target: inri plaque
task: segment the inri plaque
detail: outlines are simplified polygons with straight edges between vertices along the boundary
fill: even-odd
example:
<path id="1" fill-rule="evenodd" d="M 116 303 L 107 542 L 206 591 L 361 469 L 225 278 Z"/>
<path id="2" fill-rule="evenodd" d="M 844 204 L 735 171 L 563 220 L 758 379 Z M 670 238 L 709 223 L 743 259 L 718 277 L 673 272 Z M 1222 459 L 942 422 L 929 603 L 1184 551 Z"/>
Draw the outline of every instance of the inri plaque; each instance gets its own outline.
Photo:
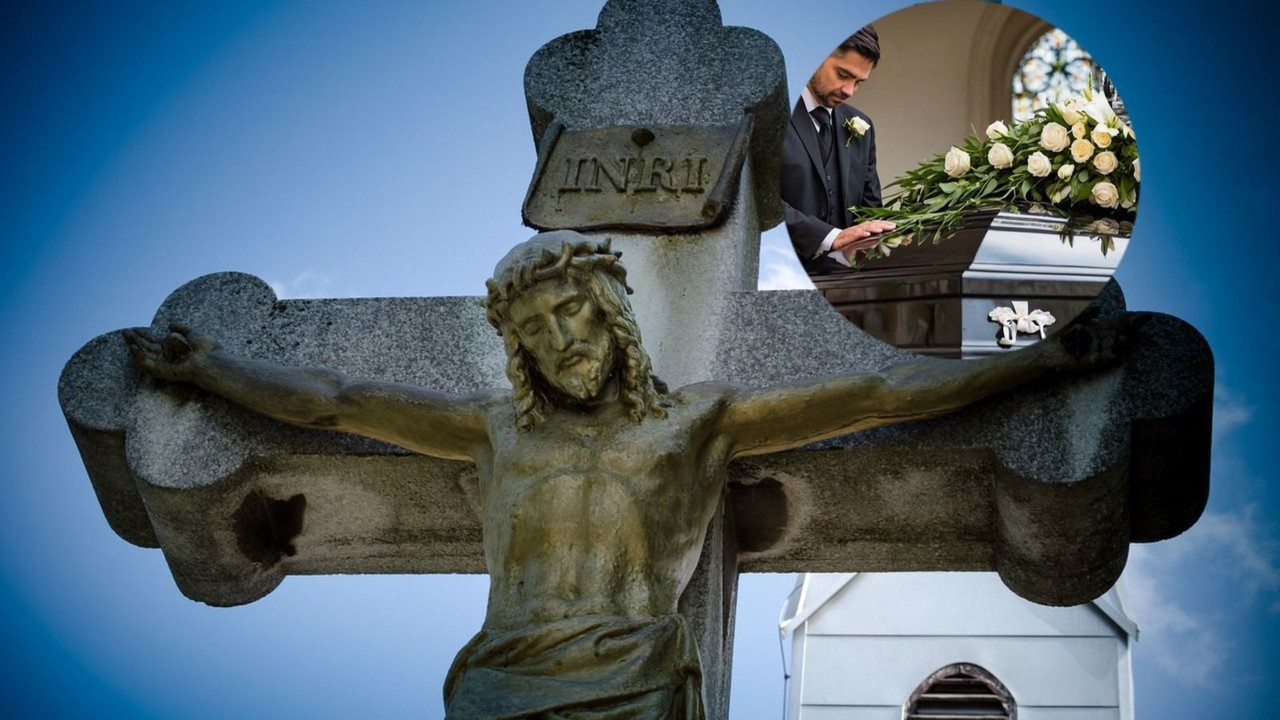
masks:
<path id="1" fill-rule="evenodd" d="M 539 150 L 539 160 L 523 207 L 524 223 L 539 230 L 574 229 L 633 229 L 679 231 L 707 228 L 722 222 L 735 194 L 751 130 L 749 115 L 737 126 L 701 127 L 675 126 L 619 126 L 570 132 L 557 122 L 549 127 Z"/>

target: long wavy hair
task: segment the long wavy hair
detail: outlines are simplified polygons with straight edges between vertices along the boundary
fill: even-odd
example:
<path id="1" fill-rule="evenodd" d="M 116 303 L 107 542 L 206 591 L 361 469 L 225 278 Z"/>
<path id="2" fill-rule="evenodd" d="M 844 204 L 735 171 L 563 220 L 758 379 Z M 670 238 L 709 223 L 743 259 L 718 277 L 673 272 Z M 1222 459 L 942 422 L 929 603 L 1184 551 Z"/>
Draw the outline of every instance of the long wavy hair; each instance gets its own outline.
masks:
<path id="1" fill-rule="evenodd" d="M 503 338 L 508 359 L 506 371 L 512 386 L 517 432 L 526 432 L 545 417 L 556 393 L 540 375 L 508 319 L 509 302 L 538 282 L 553 278 L 573 278 L 587 287 L 602 315 L 615 347 L 615 372 L 620 380 L 620 399 L 635 422 L 640 423 L 646 416 L 665 417 L 667 386 L 652 373 L 651 360 L 641 344 L 640 332 L 627 296 L 632 290 L 626 284 L 626 269 L 618 262 L 622 252 L 611 250 L 610 241 L 597 242 L 577 232 L 565 230 L 539 234 L 512 249 L 496 266 L 492 278 L 487 281 L 488 294 L 485 304 L 488 321 Z"/>

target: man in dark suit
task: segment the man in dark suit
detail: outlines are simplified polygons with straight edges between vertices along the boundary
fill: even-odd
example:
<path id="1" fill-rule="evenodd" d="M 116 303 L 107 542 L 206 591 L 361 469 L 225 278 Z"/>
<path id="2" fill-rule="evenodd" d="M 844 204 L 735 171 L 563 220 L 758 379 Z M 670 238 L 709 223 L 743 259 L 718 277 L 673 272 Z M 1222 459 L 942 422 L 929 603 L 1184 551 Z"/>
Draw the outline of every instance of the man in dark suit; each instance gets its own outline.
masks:
<path id="1" fill-rule="evenodd" d="M 877 207 L 881 205 L 881 187 L 876 168 L 875 132 L 868 116 L 844 102 L 868 79 L 880 58 L 878 36 L 870 24 L 848 38 L 826 58 L 807 83 L 795 107 L 783 145 L 782 192 L 785 222 L 793 245 L 808 274 L 824 274 L 849 267 L 849 257 L 856 252 L 874 247 L 878 235 L 894 227 L 892 223 L 876 220 L 855 224 L 849 207 Z"/>

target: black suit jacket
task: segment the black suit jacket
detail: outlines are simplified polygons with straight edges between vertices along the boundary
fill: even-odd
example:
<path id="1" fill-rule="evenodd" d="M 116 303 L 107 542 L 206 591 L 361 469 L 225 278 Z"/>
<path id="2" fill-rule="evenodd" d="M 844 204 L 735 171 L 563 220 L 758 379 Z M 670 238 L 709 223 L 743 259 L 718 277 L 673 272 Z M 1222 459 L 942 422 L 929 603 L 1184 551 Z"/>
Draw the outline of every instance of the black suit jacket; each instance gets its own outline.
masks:
<path id="1" fill-rule="evenodd" d="M 836 200 L 824 173 L 816 130 L 801 98 L 794 108 L 784 140 L 781 184 L 785 221 L 791 241 L 807 272 L 811 274 L 822 274 L 846 267 L 827 256 L 812 258 L 831 229 L 848 227 L 854 222 L 848 207 L 878 207 L 882 204 L 881 187 L 876 168 L 875 129 L 871 126 L 862 137 L 850 134 L 845 124 L 854 117 L 860 117 L 870 124 L 868 116 L 847 104 L 840 104 L 834 109 L 835 149 L 843 196 Z M 829 202 L 839 202 L 834 224 L 827 221 Z"/>

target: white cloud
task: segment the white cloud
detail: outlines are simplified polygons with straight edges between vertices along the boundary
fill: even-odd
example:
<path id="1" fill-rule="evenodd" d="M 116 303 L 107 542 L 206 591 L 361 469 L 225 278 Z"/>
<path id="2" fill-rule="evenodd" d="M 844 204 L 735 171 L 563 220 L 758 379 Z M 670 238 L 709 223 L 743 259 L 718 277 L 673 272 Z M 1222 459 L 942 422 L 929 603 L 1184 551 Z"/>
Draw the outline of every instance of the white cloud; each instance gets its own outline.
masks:
<path id="1" fill-rule="evenodd" d="M 1211 626 L 1194 617 L 1170 597 L 1169 588 L 1161 580 L 1169 570 L 1153 547 L 1138 545 L 1131 548 L 1130 558 L 1123 577 L 1123 593 L 1134 618 L 1141 630 L 1140 640 L 1163 670 L 1181 681 L 1201 686 L 1209 686 L 1220 667 L 1227 650 L 1223 637 Z M 1188 647 L 1196 647 L 1196 653 L 1185 652 Z"/>
<path id="2" fill-rule="evenodd" d="M 1194 537 L 1203 547 L 1202 554 L 1215 558 L 1235 580 L 1250 600 L 1256 600 L 1260 594 L 1280 592 L 1280 562 L 1275 541 L 1269 537 L 1268 529 L 1256 520 L 1258 506 L 1250 504 L 1238 513 L 1206 513 L 1193 529 Z"/>
<path id="3" fill-rule="evenodd" d="M 1215 444 L 1222 438 L 1245 425 L 1252 419 L 1253 409 L 1243 398 L 1225 386 L 1220 382 L 1215 383 L 1213 415 L 1213 440 Z"/>
<path id="4" fill-rule="evenodd" d="M 1153 545 L 1133 545 L 1123 583 L 1125 599 L 1141 629 L 1144 648 L 1169 675 L 1181 681 L 1205 688 L 1228 680 L 1225 665 L 1232 659 L 1236 642 L 1224 627 L 1233 612 L 1280 613 L 1280 546 L 1275 525 L 1261 520 L 1257 504 L 1247 504 L 1233 508 L 1205 512 L 1196 524 L 1180 537 Z M 1214 480 L 1221 482 L 1224 474 L 1247 473 L 1240 458 L 1224 453 L 1222 440 L 1252 421 L 1254 410 L 1244 398 L 1218 382 L 1214 398 Z"/>
<path id="5" fill-rule="evenodd" d="M 1184 536 L 1152 546 L 1133 545 L 1123 584 L 1126 601 L 1142 631 L 1141 640 L 1163 670 L 1179 680 L 1205 687 L 1224 681 L 1223 667 L 1232 654 L 1233 644 L 1220 627 L 1224 609 L 1193 608 L 1188 588 L 1202 589 L 1208 585 L 1223 585 L 1246 605 L 1257 606 L 1261 600 L 1269 612 L 1280 612 L 1280 551 L 1274 538 L 1274 528 L 1257 521 L 1257 506 L 1251 505 L 1232 512 L 1207 512 Z"/>
<path id="6" fill-rule="evenodd" d="M 804 271 L 784 235 L 782 243 L 778 242 L 776 238 L 767 234 L 762 238 L 760 274 L 758 284 L 758 290 L 812 289 L 813 285 Z"/>
<path id="7" fill-rule="evenodd" d="M 287 282 L 271 280 L 268 283 L 279 299 L 308 299 L 332 297 L 332 293 L 330 289 L 331 281 L 329 277 L 309 270 L 304 270 Z"/>

